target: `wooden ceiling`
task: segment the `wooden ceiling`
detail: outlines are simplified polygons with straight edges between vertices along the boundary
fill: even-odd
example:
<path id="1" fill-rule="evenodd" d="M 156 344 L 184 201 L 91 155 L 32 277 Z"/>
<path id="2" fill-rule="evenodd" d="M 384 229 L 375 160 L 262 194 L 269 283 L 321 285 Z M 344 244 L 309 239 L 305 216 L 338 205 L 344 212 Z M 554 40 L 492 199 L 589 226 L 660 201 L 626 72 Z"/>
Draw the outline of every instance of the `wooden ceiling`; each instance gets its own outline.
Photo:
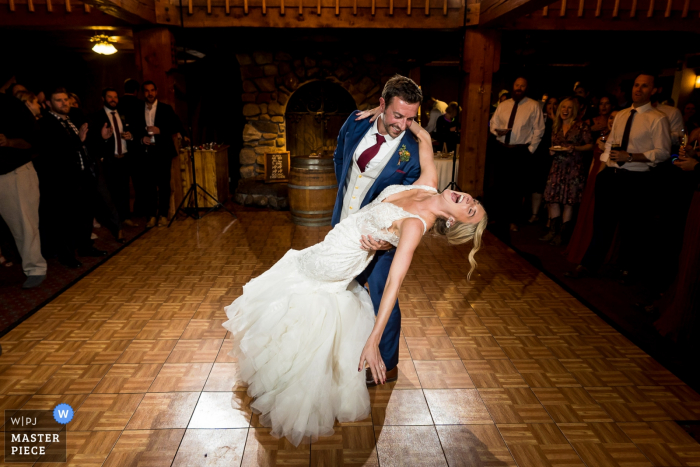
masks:
<path id="1" fill-rule="evenodd" d="M 0 26 L 51 28 L 101 28 L 129 26 L 161 25 L 192 28 L 215 27 L 314 28 L 440 29 L 454 30 L 466 27 L 531 30 L 623 30 L 700 31 L 700 0 L 558 0 L 419 0 L 82 0 L 0 0 Z"/>

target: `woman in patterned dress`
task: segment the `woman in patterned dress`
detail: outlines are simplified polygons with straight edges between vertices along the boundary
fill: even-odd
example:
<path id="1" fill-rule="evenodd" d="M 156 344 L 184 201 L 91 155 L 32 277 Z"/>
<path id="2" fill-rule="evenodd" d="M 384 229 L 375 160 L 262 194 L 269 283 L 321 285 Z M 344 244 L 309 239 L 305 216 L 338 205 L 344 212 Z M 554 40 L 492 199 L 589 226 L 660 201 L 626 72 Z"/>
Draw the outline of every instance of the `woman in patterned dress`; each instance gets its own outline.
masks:
<path id="1" fill-rule="evenodd" d="M 585 173 L 582 169 L 583 157 L 584 153 L 592 149 L 592 141 L 590 127 L 585 123 L 577 119 L 579 108 L 578 100 L 572 98 L 566 98 L 559 105 L 553 127 L 552 136 L 552 148 L 550 153 L 554 158 L 545 190 L 544 197 L 548 205 L 551 222 L 549 232 L 539 240 L 547 241 L 556 246 L 561 245 L 570 235 L 573 226 L 572 217 L 574 205 L 581 202 L 585 181 Z"/>

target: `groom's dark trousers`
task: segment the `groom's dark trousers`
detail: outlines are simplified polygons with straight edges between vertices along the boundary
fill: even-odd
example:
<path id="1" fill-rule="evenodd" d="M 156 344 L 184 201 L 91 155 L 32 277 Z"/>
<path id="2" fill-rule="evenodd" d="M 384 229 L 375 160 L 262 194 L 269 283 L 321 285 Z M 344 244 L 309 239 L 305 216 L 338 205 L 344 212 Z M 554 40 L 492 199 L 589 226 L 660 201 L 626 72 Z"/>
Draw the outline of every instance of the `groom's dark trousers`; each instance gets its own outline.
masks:
<path id="1" fill-rule="evenodd" d="M 420 168 L 418 146 L 410 131 L 406 131 L 393 154 L 387 155 L 388 161 L 382 171 L 368 191 L 361 204 L 361 208 L 373 201 L 389 185 L 411 185 L 420 177 Z M 352 113 L 339 132 L 337 147 L 334 154 L 335 171 L 338 182 L 338 191 L 332 219 L 333 226 L 340 222 L 348 175 L 351 168 L 354 155 L 360 142 L 373 125 L 369 119 L 355 121 L 356 114 Z M 378 312 L 393 258 L 396 250 L 392 249 L 387 251 L 377 251 L 371 263 L 356 279 L 361 285 L 368 284 L 375 315 Z M 397 299 L 380 341 L 379 350 L 388 370 L 392 370 L 398 364 L 401 321 L 399 304 Z M 409 161 L 399 162 L 399 148 L 409 153 Z"/>

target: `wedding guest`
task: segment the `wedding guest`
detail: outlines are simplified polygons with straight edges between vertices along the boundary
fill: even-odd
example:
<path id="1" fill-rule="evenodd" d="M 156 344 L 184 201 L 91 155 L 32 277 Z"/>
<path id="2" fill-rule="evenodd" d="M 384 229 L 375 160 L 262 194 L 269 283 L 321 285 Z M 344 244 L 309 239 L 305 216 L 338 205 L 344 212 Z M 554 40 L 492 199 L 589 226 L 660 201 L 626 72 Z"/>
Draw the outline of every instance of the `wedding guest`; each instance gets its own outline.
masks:
<path id="1" fill-rule="evenodd" d="M 24 85 L 17 83 L 12 83 L 14 84 L 10 85 L 6 92 L 6 94 L 16 97 L 18 93 L 28 91 L 26 87 Z"/>
<path id="2" fill-rule="evenodd" d="M 686 128 L 689 133 L 698 128 L 698 121 L 695 117 L 696 113 L 696 106 L 693 102 L 689 102 L 684 106 L 683 113 L 683 119 Z"/>
<path id="3" fill-rule="evenodd" d="M 620 111 L 614 121 L 612 131 L 606 143 L 606 148 L 600 159 L 607 164 L 596 180 L 595 199 L 604 201 L 596 204 L 592 240 L 582 261 L 567 277 L 577 278 L 597 271 L 603 262 L 619 224 L 619 233 L 624 240 L 621 244 L 619 261 L 622 283 L 631 284 L 635 276 L 641 272 L 645 256 L 638 253 L 645 250 L 645 238 L 642 234 L 648 214 L 649 203 L 642 201 L 649 197 L 651 192 L 651 178 L 650 168 L 668 159 L 670 155 L 671 140 L 668 120 L 665 115 L 652 107 L 650 98 L 657 92 L 655 75 L 645 72 L 636 77 L 632 90 L 633 106 Z"/>
<path id="4" fill-rule="evenodd" d="M 606 166 L 599 160 L 605 148 L 605 143 L 610 132 L 616 115 L 619 111 L 613 111 L 609 114 L 607 129 L 598 137 L 594 146 L 594 156 L 588 171 L 588 175 L 582 197 L 577 218 L 572 235 L 567 248 L 567 260 L 575 264 L 579 264 L 582 260 L 590 243 L 593 232 L 594 213 L 595 199 L 594 201 L 595 184 L 598 173 Z"/>
<path id="5" fill-rule="evenodd" d="M 671 134 L 672 144 L 676 145 L 680 144 L 680 137 L 685 128 L 685 123 L 682 114 L 678 108 L 656 102 L 657 101 L 652 100 L 652 106 L 657 110 L 663 113 L 668 118 Z"/>
<path id="6" fill-rule="evenodd" d="M 541 106 L 539 102 L 526 97 L 528 83 L 526 79 L 518 76 L 513 85 L 512 98 L 505 101 L 499 105 L 490 121 L 490 132 L 496 136 L 498 141 L 497 156 L 499 160 L 497 182 L 498 192 L 501 197 L 501 215 L 512 231 L 517 231 L 517 220 L 527 189 L 527 182 L 523 176 L 532 160 L 532 156 L 540 143 L 545 130 Z"/>
<path id="7" fill-rule="evenodd" d="M 550 231 L 540 239 L 556 246 L 566 243 L 573 229 L 572 219 L 574 206 L 581 202 L 585 179 L 582 173 L 583 153 L 592 149 L 592 142 L 590 129 L 586 123 L 577 119 L 579 108 L 578 100 L 574 98 L 566 98 L 559 104 L 552 131 L 552 150 L 550 154 L 554 157 L 544 194 L 544 198 L 548 205 L 550 221 Z"/>
<path id="8" fill-rule="evenodd" d="M 150 228 L 156 226 L 156 218 L 159 226 L 165 226 L 168 222 L 168 212 L 170 205 L 170 187 L 172 159 L 177 156 L 173 137 L 179 137 L 182 130 L 181 123 L 171 106 L 157 100 L 158 89 L 153 81 L 145 81 L 142 86 L 146 103 L 138 127 L 143 128 L 141 140 L 144 150 L 144 162 L 149 173 L 147 190 L 150 194 L 149 219 L 146 227 Z"/>
<path id="9" fill-rule="evenodd" d="M 49 93 L 49 103 L 51 110 L 40 121 L 38 144 L 39 155 L 36 160 L 37 171 L 39 175 L 41 196 L 42 201 L 40 206 L 42 243 L 49 243 L 56 253 L 61 264 L 69 268 L 80 268 L 83 264 L 75 258 L 76 248 L 79 256 L 101 257 L 108 253 L 94 247 L 90 238 L 94 213 L 94 203 L 97 197 L 94 165 L 87 152 L 85 145 L 89 124 L 84 123 L 78 127 L 69 116 L 70 109 L 68 92 L 63 88 L 59 88 Z"/>
<path id="10" fill-rule="evenodd" d="M 612 97 L 604 93 L 599 99 L 598 110 L 598 115 L 592 118 L 588 122 L 593 137 L 596 141 L 601 135 L 601 133 L 609 131 L 608 130 L 609 117 L 613 109 L 613 101 Z"/>
<path id="11" fill-rule="evenodd" d="M 432 96 L 426 99 L 426 107 L 429 107 L 428 117 L 429 119 L 425 129 L 429 133 L 434 133 L 437 128 L 437 122 L 439 118 L 444 115 L 447 109 L 448 105 L 447 103 L 439 100 Z"/>
<path id="12" fill-rule="evenodd" d="M 47 271 L 47 263 L 41 253 L 39 225 L 39 204 L 40 198 L 37 174 L 31 161 L 35 151 L 36 139 L 35 117 L 21 101 L 4 94 L 0 94 L 0 214 L 11 232 L 22 260 L 22 268 L 27 278 L 22 287 L 26 289 L 37 287 L 44 281 Z"/>
<path id="13" fill-rule="evenodd" d="M 674 161 L 674 165 L 684 171 L 692 172 L 697 186 L 687 218 L 682 249 L 679 257 L 680 261 L 677 277 L 670 289 L 665 293 L 660 306 L 662 315 L 654 324 L 659 333 L 663 336 L 670 337 L 687 351 L 697 351 L 700 343 L 698 339 L 700 308 L 700 244 L 698 240 L 700 236 L 700 167 L 697 154 L 690 145 L 679 150 L 680 159 Z"/>
<path id="14" fill-rule="evenodd" d="M 459 111 L 459 105 L 455 102 L 450 102 L 444 114 L 437 120 L 435 138 L 437 140 L 439 150 L 442 150 L 446 146 L 447 152 L 456 151 L 456 146 L 459 142 L 459 125 L 457 118 Z"/>
<path id="15" fill-rule="evenodd" d="M 136 225 L 131 221 L 130 203 L 129 162 L 130 158 L 128 142 L 133 139 L 128 123 L 118 111 L 119 97 L 117 91 L 113 88 L 105 88 L 102 93 L 103 107 L 90 118 L 90 125 L 95 131 L 88 138 L 93 155 L 101 161 L 108 189 L 118 214 L 118 220 L 127 227 Z"/>
<path id="16" fill-rule="evenodd" d="M 541 143 L 535 152 L 533 162 L 531 165 L 532 170 L 531 174 L 528 178 L 532 181 L 531 192 L 532 190 L 532 215 L 528 221 L 531 224 L 539 220 L 539 213 L 543 196 L 549 175 L 552 163 L 552 158 L 549 151 L 550 143 L 552 139 L 552 128 L 555 119 L 559 100 L 555 97 L 548 97 L 544 106 L 544 117 L 545 131 Z"/>

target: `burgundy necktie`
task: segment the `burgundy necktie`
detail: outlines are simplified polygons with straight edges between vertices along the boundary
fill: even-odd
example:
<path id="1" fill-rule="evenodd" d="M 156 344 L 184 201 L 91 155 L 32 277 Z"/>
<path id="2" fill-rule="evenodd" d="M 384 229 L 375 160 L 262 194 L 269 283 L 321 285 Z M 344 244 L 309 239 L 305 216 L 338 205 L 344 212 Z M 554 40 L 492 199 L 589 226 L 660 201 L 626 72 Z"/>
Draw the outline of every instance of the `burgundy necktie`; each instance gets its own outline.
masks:
<path id="1" fill-rule="evenodd" d="M 620 150 L 627 151 L 627 147 L 629 143 L 631 128 L 633 120 L 636 110 L 632 109 L 628 118 L 624 129 L 622 138 L 620 146 Z"/>
<path id="2" fill-rule="evenodd" d="M 514 103 L 512 111 L 509 119 L 507 128 L 512 129 L 505 136 L 504 144 L 509 145 L 512 132 L 512 130 L 516 114 L 517 113 L 518 103 L 514 99 Z"/>
<path id="3" fill-rule="evenodd" d="M 376 144 L 368 148 L 362 153 L 358 159 L 357 163 L 359 168 L 361 172 L 365 171 L 366 167 L 369 163 L 377 154 L 381 146 L 385 141 L 385 137 L 378 133 L 376 135 L 377 140 Z"/>
<path id="4" fill-rule="evenodd" d="M 120 156 L 122 155 L 122 140 L 121 135 L 119 130 L 119 126 L 116 117 L 116 112 L 111 112 L 112 119 L 113 123 L 113 127 L 116 138 L 117 144 L 117 155 Z"/>

